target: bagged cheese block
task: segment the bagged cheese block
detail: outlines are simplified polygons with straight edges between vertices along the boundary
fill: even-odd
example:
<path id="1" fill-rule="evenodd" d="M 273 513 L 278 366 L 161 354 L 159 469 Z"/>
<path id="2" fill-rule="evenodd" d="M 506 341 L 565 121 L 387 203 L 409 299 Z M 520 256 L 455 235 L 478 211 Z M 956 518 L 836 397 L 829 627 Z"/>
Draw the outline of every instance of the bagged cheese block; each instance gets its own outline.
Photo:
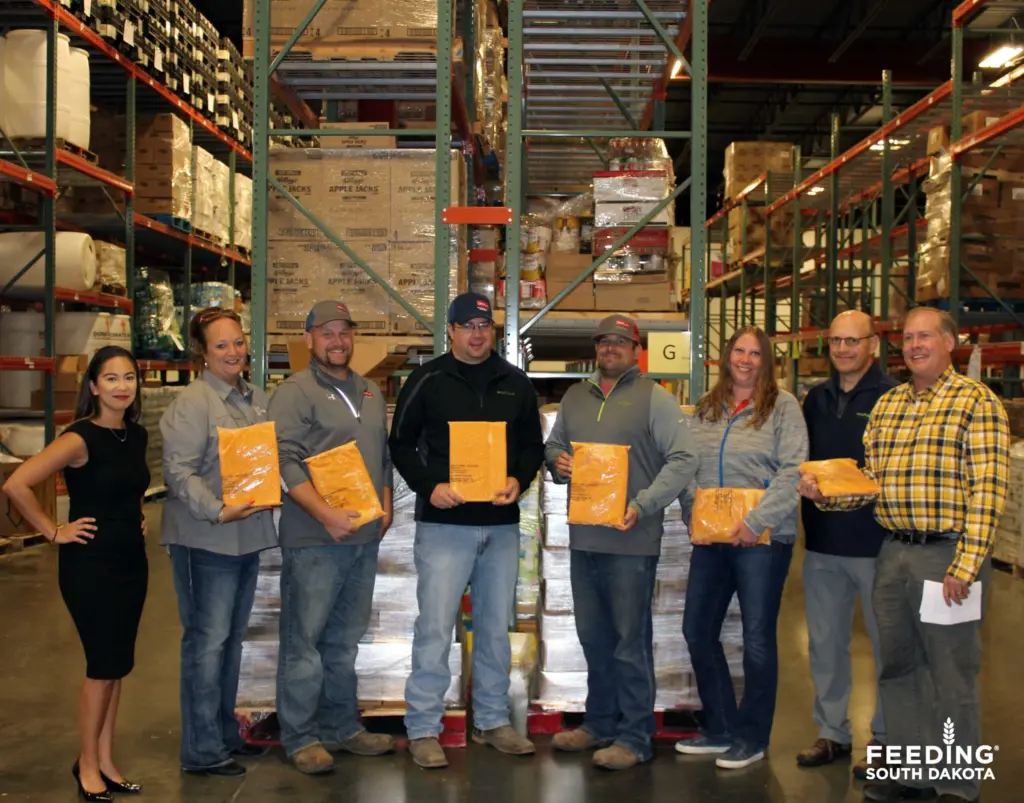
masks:
<path id="1" fill-rule="evenodd" d="M 449 483 L 454 491 L 466 502 L 492 502 L 508 483 L 507 467 L 506 422 L 449 422 L 450 437 Z"/>
<path id="2" fill-rule="evenodd" d="M 380 500 L 356 443 L 353 441 L 304 460 L 310 470 L 310 478 L 316 490 L 331 508 L 353 511 L 359 513 L 359 527 L 384 516 L 384 512 Z"/>
<path id="3" fill-rule="evenodd" d="M 850 458 L 837 458 L 826 460 L 805 462 L 800 465 L 801 470 L 816 477 L 818 488 L 825 497 L 865 496 L 874 496 L 880 494 L 880 487 L 872 480 L 863 474 L 857 465 L 856 461 Z"/>
<path id="4" fill-rule="evenodd" d="M 228 506 L 251 503 L 255 506 L 279 506 L 281 502 L 281 485 L 276 430 L 273 422 L 266 422 L 238 429 L 218 428 L 218 441 L 221 478 L 224 504 Z"/>
<path id="5" fill-rule="evenodd" d="M 691 542 L 731 543 L 730 533 L 734 526 L 742 521 L 757 506 L 764 494 L 764 490 L 758 489 L 720 488 L 697 489 L 694 501 L 690 528 Z M 766 530 L 758 537 L 758 544 L 770 544 L 770 532 Z"/>
<path id="6" fill-rule="evenodd" d="M 628 456 L 629 446 L 608 444 L 572 442 L 573 456 L 572 474 L 569 491 L 568 523 L 572 524 L 610 526 L 614 527 L 623 523 L 628 497 Z"/>

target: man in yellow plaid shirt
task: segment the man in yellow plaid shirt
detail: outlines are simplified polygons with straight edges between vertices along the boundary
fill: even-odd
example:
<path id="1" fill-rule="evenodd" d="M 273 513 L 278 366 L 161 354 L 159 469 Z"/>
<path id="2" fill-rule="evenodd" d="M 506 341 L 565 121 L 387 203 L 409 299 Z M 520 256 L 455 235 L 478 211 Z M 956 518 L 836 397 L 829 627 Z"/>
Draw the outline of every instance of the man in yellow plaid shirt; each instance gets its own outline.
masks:
<path id="1" fill-rule="evenodd" d="M 880 692 L 888 729 L 888 751 L 872 762 L 875 768 L 899 762 L 904 746 L 943 746 L 943 724 L 949 717 L 955 725 L 957 745 L 980 745 L 980 705 L 977 680 L 981 659 L 980 620 L 948 625 L 923 623 L 919 614 L 925 580 L 941 582 L 946 605 L 961 605 L 977 581 L 987 597 L 992 537 L 1006 498 L 1009 469 L 1009 426 L 1001 401 L 985 385 L 956 373 L 951 354 L 957 343 L 957 329 L 951 315 L 931 308 L 916 308 L 908 314 L 904 328 L 903 354 L 913 380 L 886 392 L 874 407 L 865 431 L 865 472 L 882 488 L 875 507 L 875 519 L 891 533 L 878 556 L 872 601 L 878 625 L 881 657 Z M 977 799 L 981 781 L 961 778 L 951 771 L 930 782 L 926 769 L 921 780 L 909 778 L 866 787 L 863 794 L 869 800 L 939 799 L 940 803 L 964 803 Z M 813 475 L 804 473 L 798 490 L 824 510 L 852 510 L 876 500 L 872 497 L 824 498 Z"/>

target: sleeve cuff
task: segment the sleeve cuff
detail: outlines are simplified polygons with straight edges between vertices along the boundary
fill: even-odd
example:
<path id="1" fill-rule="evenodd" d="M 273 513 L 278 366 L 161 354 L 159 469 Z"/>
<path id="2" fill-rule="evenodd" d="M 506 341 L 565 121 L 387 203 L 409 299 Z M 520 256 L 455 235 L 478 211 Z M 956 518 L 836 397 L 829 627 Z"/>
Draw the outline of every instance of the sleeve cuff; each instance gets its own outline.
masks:
<path id="1" fill-rule="evenodd" d="M 281 476 L 286 486 L 289 491 L 310 480 L 303 470 L 298 465 L 287 463 L 281 466 Z"/>
<path id="2" fill-rule="evenodd" d="M 963 582 L 974 583 L 977 578 L 979 568 L 975 562 L 961 555 L 956 558 L 947 571 L 948 574 Z"/>

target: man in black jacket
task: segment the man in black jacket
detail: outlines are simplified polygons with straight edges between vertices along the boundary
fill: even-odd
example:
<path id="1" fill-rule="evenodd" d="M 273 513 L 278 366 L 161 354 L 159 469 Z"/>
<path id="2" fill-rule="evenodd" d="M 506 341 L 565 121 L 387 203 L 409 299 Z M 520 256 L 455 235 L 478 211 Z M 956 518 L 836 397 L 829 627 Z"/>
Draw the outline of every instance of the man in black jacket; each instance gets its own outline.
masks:
<path id="1" fill-rule="evenodd" d="M 415 557 L 419 611 L 415 627 L 411 671 L 406 687 L 406 726 L 413 758 L 422 768 L 446 767 L 447 761 L 437 738 L 442 729 L 443 698 L 451 682 L 448 658 L 460 600 L 466 585 L 470 583 L 473 614 L 473 664 L 474 740 L 513 755 L 533 754 L 535 746 L 510 727 L 508 694 L 511 657 L 508 629 L 514 598 L 519 556 L 519 497 L 534 479 L 545 458 L 537 396 L 527 376 L 495 353 L 491 303 L 482 295 L 465 293 L 452 300 L 448 315 L 451 351 L 414 370 L 400 393 L 389 442 L 393 465 L 417 495 Z M 506 422 L 507 485 L 492 502 L 464 502 L 449 483 L 449 423 L 470 421 Z"/>
<path id="2" fill-rule="evenodd" d="M 798 754 L 797 761 L 803 767 L 821 766 L 852 754 L 852 737 L 848 706 L 852 683 L 850 647 L 855 600 L 859 592 L 864 620 L 874 651 L 876 671 L 880 668 L 877 627 L 871 603 L 876 561 L 885 533 L 873 518 L 873 504 L 851 513 L 823 512 L 805 498 L 802 509 L 807 551 L 803 569 L 811 671 L 816 690 L 814 717 L 820 728 L 818 739 L 812 747 Z M 880 397 L 898 384 L 873 363 L 873 355 L 879 342 L 872 319 L 863 312 L 852 310 L 841 313 L 831 324 L 828 341 L 835 374 L 809 391 L 803 406 L 810 439 L 810 460 L 853 458 L 862 466 L 864 462 L 863 436 L 870 412 Z M 871 727 L 875 743 L 885 744 L 885 726 L 880 700 L 877 700 Z M 864 767 L 856 767 L 853 774 L 866 778 Z"/>

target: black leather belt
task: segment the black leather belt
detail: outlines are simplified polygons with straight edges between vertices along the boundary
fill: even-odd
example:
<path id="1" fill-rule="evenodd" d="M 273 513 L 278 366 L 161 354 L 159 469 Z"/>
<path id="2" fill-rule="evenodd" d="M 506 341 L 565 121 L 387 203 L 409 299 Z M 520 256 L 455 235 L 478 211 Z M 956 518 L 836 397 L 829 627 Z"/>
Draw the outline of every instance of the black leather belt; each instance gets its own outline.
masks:
<path id="1" fill-rule="evenodd" d="M 935 543 L 945 543 L 959 539 L 958 534 L 948 533 L 927 533 L 911 531 L 890 531 L 890 538 L 905 544 L 916 545 L 923 545 Z"/>

